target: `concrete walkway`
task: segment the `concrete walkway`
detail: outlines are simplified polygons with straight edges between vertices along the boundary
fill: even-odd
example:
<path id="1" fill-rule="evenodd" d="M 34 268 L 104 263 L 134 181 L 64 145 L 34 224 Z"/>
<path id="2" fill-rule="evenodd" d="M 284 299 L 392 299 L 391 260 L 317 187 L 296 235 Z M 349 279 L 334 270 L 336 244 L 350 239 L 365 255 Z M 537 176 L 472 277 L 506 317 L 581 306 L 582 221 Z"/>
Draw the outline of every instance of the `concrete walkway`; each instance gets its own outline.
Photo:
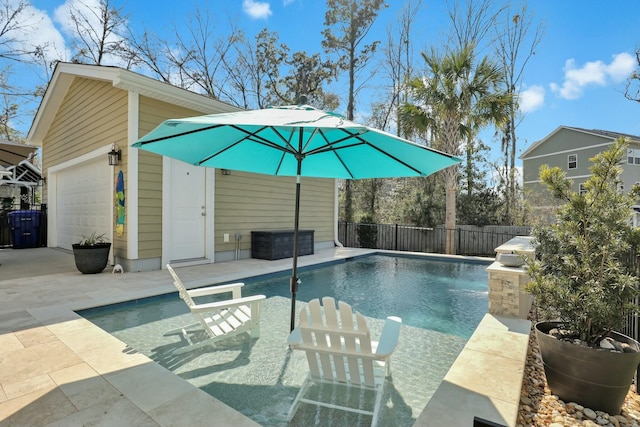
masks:
<path id="1" fill-rule="evenodd" d="M 68 251 L 48 248 L 33 248 L 31 249 L 0 249 L 0 281 L 6 281 L 10 280 L 65 273 L 75 273 L 77 272 L 72 254 Z"/>

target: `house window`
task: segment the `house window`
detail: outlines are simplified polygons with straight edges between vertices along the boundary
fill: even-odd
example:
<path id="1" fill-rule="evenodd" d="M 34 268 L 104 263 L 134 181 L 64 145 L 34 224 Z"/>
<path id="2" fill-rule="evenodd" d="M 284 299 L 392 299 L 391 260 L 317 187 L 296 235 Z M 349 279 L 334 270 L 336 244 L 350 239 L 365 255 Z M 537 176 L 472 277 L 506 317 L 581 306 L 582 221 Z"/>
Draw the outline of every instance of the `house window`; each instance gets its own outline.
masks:
<path id="1" fill-rule="evenodd" d="M 586 193 L 587 191 L 584 183 L 580 183 L 579 186 L 579 194 L 582 195 Z"/>
<path id="2" fill-rule="evenodd" d="M 572 154 L 568 155 L 568 169 L 576 169 L 577 167 L 577 154 Z"/>
<path id="3" fill-rule="evenodd" d="M 631 149 L 627 149 L 627 160 L 628 164 L 633 164 L 640 165 L 640 149 L 633 149 L 629 148 Z"/>

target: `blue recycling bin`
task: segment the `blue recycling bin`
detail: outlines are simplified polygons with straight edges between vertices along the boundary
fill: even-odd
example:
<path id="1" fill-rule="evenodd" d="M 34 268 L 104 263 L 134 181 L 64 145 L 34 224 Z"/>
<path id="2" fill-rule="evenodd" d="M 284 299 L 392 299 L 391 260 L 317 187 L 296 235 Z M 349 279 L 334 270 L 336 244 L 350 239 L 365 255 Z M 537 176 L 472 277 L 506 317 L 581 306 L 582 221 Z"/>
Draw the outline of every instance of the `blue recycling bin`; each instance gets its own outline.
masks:
<path id="1" fill-rule="evenodd" d="M 40 246 L 39 245 L 41 211 L 31 210 L 20 210 L 11 212 L 8 214 L 9 224 L 11 231 L 11 235 L 13 248 L 31 248 Z"/>

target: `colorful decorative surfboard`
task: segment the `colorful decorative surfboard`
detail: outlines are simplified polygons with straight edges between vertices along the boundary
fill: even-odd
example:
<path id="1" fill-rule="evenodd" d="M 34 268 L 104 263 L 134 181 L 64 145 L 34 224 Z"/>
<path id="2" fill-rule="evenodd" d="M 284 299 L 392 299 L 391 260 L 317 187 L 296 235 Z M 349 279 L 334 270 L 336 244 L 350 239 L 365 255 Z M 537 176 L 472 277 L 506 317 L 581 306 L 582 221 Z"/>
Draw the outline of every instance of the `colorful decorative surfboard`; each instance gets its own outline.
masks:
<path id="1" fill-rule="evenodd" d="M 118 237 L 122 237 L 124 233 L 125 213 L 125 197 L 124 176 L 122 170 L 118 174 L 116 182 L 116 232 Z"/>

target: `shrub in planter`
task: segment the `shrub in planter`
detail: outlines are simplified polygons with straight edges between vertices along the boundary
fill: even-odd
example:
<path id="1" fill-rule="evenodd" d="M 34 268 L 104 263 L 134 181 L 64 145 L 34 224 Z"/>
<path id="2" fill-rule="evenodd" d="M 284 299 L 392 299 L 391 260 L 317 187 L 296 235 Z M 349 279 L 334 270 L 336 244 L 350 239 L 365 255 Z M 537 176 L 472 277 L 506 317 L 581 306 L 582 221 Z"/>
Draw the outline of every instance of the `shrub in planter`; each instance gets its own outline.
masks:
<path id="1" fill-rule="evenodd" d="M 626 153 L 627 142 L 620 138 L 606 151 L 592 158 L 591 176 L 584 184 L 583 194 L 571 190 L 571 183 L 559 168 L 540 167 L 540 180 L 547 185 L 554 197 L 565 203 L 557 209 L 557 220 L 552 225 L 534 227 L 536 259 L 527 261 L 526 269 L 531 279 L 526 289 L 535 296 L 536 306 L 545 319 L 558 321 L 553 325 L 535 325 L 548 383 L 551 391 L 565 401 L 575 401 L 595 409 L 618 414 L 640 358 L 637 342 L 614 332 L 622 328 L 627 315 L 637 310 L 631 300 L 638 295 L 638 280 L 629 263 L 625 262 L 638 239 L 638 231 L 631 228 L 632 207 L 640 195 L 640 187 L 636 186 L 627 193 L 620 191 L 621 160 Z M 602 356 L 602 352 L 615 353 L 630 360 L 622 381 L 614 370 L 621 361 L 611 362 Z M 617 396 L 612 396 L 611 384 L 594 384 L 607 377 L 616 377 Z M 554 340 L 562 341 L 563 347 L 554 353 L 544 346 Z M 581 367 L 581 359 L 588 359 L 592 354 L 597 360 L 587 362 L 584 372 Z M 604 370 L 614 368 L 608 373 L 595 372 L 596 367 Z M 619 348 L 611 350 L 600 347 L 611 347 L 613 342 Z M 578 350 L 578 356 L 571 352 L 574 346 Z"/>
<path id="2" fill-rule="evenodd" d="M 84 274 L 94 274 L 102 272 L 105 268 L 108 262 L 108 257 L 111 245 L 108 241 L 107 243 L 103 233 L 99 235 L 94 231 L 90 236 L 82 236 L 82 238 L 78 243 L 72 244 L 75 264 L 78 270 Z"/>

